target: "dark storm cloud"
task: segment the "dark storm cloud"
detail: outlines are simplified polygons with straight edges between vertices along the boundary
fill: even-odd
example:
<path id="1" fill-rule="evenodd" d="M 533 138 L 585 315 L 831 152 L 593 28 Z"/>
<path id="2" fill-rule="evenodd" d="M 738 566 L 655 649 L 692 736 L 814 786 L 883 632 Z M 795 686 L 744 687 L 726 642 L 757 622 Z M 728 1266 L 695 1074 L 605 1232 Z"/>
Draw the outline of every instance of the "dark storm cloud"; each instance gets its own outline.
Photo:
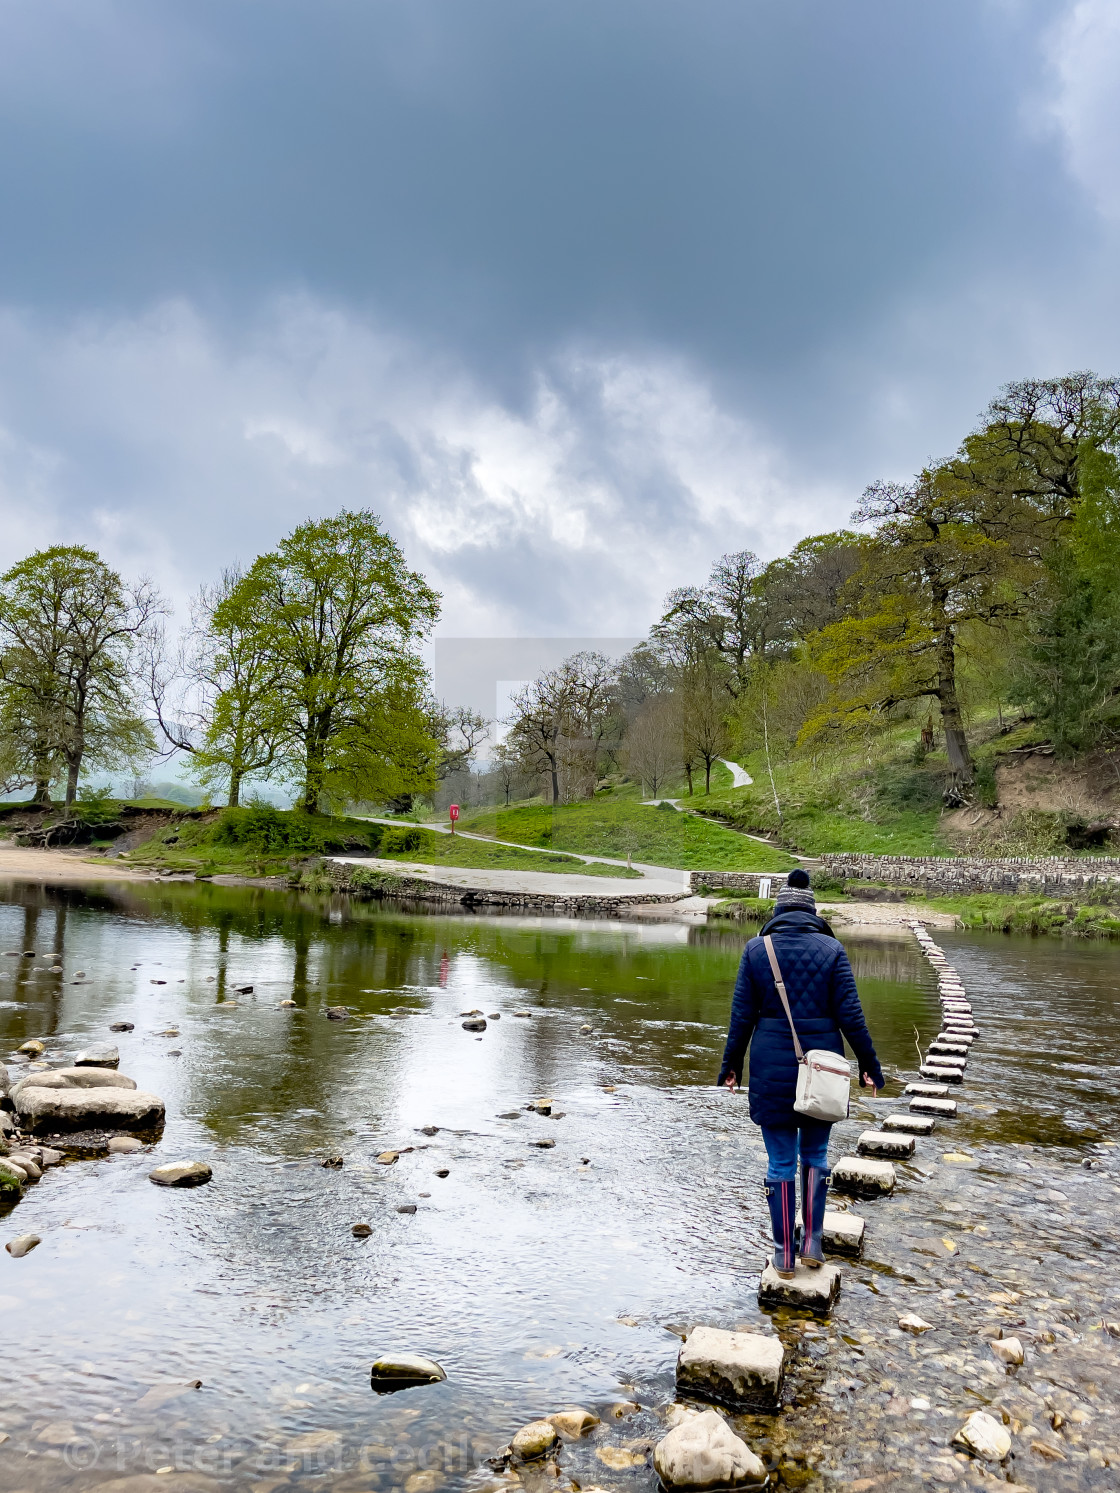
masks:
<path id="1" fill-rule="evenodd" d="M 953 445 L 1003 379 L 1083 363 L 1114 364 L 1115 159 L 1108 77 L 1116 31 L 1106 4 L 954 3 L 921 7 L 881 0 L 555 0 L 191 0 L 0 0 L 0 302 L 9 308 L 0 350 L 0 481 L 13 544 L 71 531 L 155 565 L 178 590 L 213 569 L 215 539 L 251 554 L 288 523 L 343 502 L 373 501 L 443 585 L 459 625 L 596 626 L 627 630 L 645 623 L 660 587 L 700 576 L 719 549 L 750 543 L 767 550 L 842 519 L 866 480 L 905 472 Z"/>

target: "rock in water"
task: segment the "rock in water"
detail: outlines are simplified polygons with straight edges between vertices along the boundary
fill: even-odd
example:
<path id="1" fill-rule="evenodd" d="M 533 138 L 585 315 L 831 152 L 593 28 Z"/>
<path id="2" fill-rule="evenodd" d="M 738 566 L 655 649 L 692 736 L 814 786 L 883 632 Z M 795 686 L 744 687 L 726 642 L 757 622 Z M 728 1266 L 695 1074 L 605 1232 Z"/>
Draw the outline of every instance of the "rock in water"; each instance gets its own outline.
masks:
<path id="1" fill-rule="evenodd" d="M 349 1019 L 350 1014 L 348 1009 L 343 1006 L 336 1006 L 326 1008 L 326 1015 L 328 1019 L 339 1021 Z"/>
<path id="2" fill-rule="evenodd" d="M 600 1418 L 583 1408 L 576 1408 L 551 1415 L 548 1419 L 559 1434 L 566 1439 L 576 1440 L 601 1423 Z"/>
<path id="3" fill-rule="evenodd" d="M 964 1425 L 953 1439 L 955 1444 L 987 1461 L 1001 1462 L 1011 1451 L 1011 1436 L 1000 1421 L 984 1411 L 975 1411 L 968 1418 Z"/>
<path id="4" fill-rule="evenodd" d="M 913 1313 L 906 1313 L 898 1318 L 898 1326 L 903 1330 L 918 1335 L 933 1329 L 933 1326 L 918 1315 Z"/>
<path id="5" fill-rule="evenodd" d="M 212 1177 L 212 1170 L 207 1163 L 196 1161 L 185 1161 L 157 1166 L 149 1174 L 149 1179 L 158 1185 L 172 1187 L 193 1187 L 208 1183 Z"/>
<path id="6" fill-rule="evenodd" d="M 515 1459 L 521 1461 L 530 1461 L 542 1456 L 556 1444 L 559 1438 L 557 1430 L 549 1420 L 539 1420 L 522 1427 L 511 1440 L 511 1450 Z"/>
<path id="7" fill-rule="evenodd" d="M 23 1258 L 41 1242 L 40 1236 L 33 1234 L 27 1234 L 8 1241 L 5 1247 L 8 1253 L 14 1258 Z"/>
<path id="8" fill-rule="evenodd" d="M 37 1039 L 33 1039 L 22 1044 L 18 1049 L 19 1052 L 29 1057 L 40 1057 L 45 1051 L 45 1044 Z"/>
<path id="9" fill-rule="evenodd" d="M 408 1354 L 382 1355 L 371 1366 L 371 1387 L 378 1392 L 390 1392 L 401 1389 L 446 1381 L 447 1376 L 439 1364 L 424 1356 Z"/>
<path id="10" fill-rule="evenodd" d="M 90 1046 L 77 1054 L 74 1059 L 73 1066 L 78 1067 L 118 1068 L 120 1059 L 118 1048 L 111 1044 L 98 1043 Z"/>
<path id="11" fill-rule="evenodd" d="M 144 1142 L 132 1136 L 113 1136 L 108 1143 L 108 1149 L 111 1154 L 131 1154 L 144 1149 Z"/>
<path id="12" fill-rule="evenodd" d="M 34 1073 L 19 1081 L 13 1095 L 13 1101 L 22 1090 L 27 1088 L 68 1089 L 89 1089 L 108 1088 L 135 1091 L 137 1086 L 134 1080 L 111 1069 L 98 1067 L 71 1067 Z"/>
<path id="13" fill-rule="evenodd" d="M 668 1433 L 654 1450 L 654 1466 L 665 1487 L 698 1490 L 765 1484 L 767 1477 L 765 1465 L 733 1431 L 718 1413 L 712 1410 L 688 1418 Z"/>
<path id="14" fill-rule="evenodd" d="M 1015 1337 L 993 1341 L 991 1347 L 995 1356 L 1005 1363 L 1012 1366 L 1018 1366 L 1024 1363 L 1024 1350 L 1020 1340 Z"/>
<path id="15" fill-rule="evenodd" d="M 858 1155 L 893 1159 L 907 1159 L 913 1156 L 915 1149 L 915 1140 L 912 1136 L 881 1131 L 867 1130 L 860 1135 L 857 1142 Z"/>
<path id="16" fill-rule="evenodd" d="M 822 1244 L 826 1251 L 859 1258 L 862 1252 L 865 1229 L 864 1219 L 848 1211 L 842 1212 L 826 1208 L 823 1221 Z"/>
<path id="17" fill-rule="evenodd" d="M 832 1176 L 832 1188 L 839 1193 L 848 1193 L 864 1197 L 875 1197 L 891 1193 L 896 1185 L 896 1175 L 894 1167 L 889 1162 L 855 1157 L 844 1157 L 834 1166 Z"/>
<path id="18" fill-rule="evenodd" d="M 126 1021 L 120 1021 L 110 1025 L 110 1031 L 118 1033 L 128 1032 L 134 1030 L 134 1024 Z"/>
<path id="19" fill-rule="evenodd" d="M 840 1290 L 841 1279 L 838 1267 L 827 1265 L 814 1269 L 798 1262 L 793 1279 L 780 1278 L 772 1263 L 768 1262 L 761 1276 L 758 1292 L 759 1306 L 790 1306 L 827 1314 Z"/>
<path id="20" fill-rule="evenodd" d="M 50 1088 L 27 1084 L 20 1088 L 16 1104 L 22 1127 L 26 1131 L 62 1132 L 89 1129 L 153 1129 L 163 1124 L 165 1111 L 163 1101 L 153 1094 L 115 1087 L 79 1088 Z"/>
<path id="21" fill-rule="evenodd" d="M 893 1114 L 884 1119 L 883 1124 L 884 1131 L 900 1132 L 918 1136 L 928 1136 L 933 1132 L 935 1124 L 934 1118 L 903 1114 Z"/>
<path id="22" fill-rule="evenodd" d="M 676 1370 L 677 1392 L 726 1405 L 733 1410 L 771 1410 L 778 1406 L 784 1370 L 784 1348 L 778 1337 L 746 1332 L 733 1332 L 706 1326 L 698 1326 L 687 1337 L 679 1352 Z"/>
<path id="23" fill-rule="evenodd" d="M 482 1032 L 487 1030 L 487 1023 L 486 1019 L 482 1017 L 466 1019 L 461 1024 L 462 1028 L 467 1031 L 474 1032 Z"/>

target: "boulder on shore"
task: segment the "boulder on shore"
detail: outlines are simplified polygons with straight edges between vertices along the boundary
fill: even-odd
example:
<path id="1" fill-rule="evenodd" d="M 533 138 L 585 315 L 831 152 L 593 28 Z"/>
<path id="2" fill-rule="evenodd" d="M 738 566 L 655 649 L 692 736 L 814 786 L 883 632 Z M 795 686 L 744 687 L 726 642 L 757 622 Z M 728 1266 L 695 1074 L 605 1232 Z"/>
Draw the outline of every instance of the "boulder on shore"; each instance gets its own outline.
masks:
<path id="1" fill-rule="evenodd" d="M 692 1490 L 764 1485 L 767 1479 L 766 1466 L 715 1410 L 709 1410 L 685 1419 L 666 1435 L 654 1450 L 654 1466 L 665 1487 Z"/>
<path id="2" fill-rule="evenodd" d="M 156 1095 L 133 1089 L 99 1086 L 94 1088 L 54 1087 L 27 1084 L 21 1085 L 15 1105 L 24 1131 L 58 1133 L 94 1128 L 114 1130 L 148 1130 L 162 1125 L 166 1116 L 163 1101 Z"/>

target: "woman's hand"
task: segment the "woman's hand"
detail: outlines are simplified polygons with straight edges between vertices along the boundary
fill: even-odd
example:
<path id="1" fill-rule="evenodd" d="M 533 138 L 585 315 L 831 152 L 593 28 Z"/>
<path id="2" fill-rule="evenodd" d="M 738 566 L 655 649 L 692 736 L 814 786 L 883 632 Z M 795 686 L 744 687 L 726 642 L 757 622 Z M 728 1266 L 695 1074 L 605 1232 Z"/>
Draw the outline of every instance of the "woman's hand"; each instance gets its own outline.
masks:
<path id="1" fill-rule="evenodd" d="M 863 1085 L 871 1088 L 873 1098 L 877 1098 L 878 1092 L 877 1087 L 868 1074 L 864 1073 L 861 1080 Z"/>
<path id="2" fill-rule="evenodd" d="M 729 1091 L 734 1092 L 737 1087 L 737 1079 L 735 1074 L 731 1072 L 724 1081 L 724 1085 Z"/>

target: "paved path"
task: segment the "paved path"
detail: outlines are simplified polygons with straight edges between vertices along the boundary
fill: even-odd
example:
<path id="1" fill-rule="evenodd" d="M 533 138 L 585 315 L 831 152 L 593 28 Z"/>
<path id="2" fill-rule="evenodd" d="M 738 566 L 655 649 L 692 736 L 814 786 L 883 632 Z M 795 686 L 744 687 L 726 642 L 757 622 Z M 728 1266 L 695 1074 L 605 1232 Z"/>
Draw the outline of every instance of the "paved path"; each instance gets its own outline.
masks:
<path id="1" fill-rule="evenodd" d="M 731 773 L 733 778 L 732 787 L 737 788 L 749 786 L 753 783 L 752 777 L 739 765 L 727 759 L 718 759 Z"/>
<path id="2" fill-rule="evenodd" d="M 600 899 L 654 895 L 680 897 L 688 888 L 688 873 L 670 868 L 646 867 L 640 879 L 520 870 L 482 869 L 423 864 L 372 857 L 335 856 L 330 859 L 340 863 L 356 865 L 452 886 L 470 889 L 523 892 L 560 896 L 583 895 Z"/>

